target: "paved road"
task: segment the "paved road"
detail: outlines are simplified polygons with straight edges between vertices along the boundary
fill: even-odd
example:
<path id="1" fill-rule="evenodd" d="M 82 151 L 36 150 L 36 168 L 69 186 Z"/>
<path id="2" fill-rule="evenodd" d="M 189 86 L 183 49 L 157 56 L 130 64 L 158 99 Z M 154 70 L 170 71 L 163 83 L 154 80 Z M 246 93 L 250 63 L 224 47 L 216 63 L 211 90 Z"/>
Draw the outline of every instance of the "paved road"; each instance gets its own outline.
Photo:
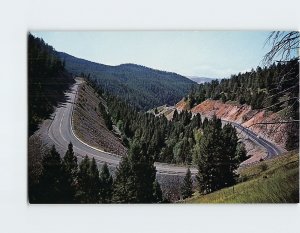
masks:
<path id="1" fill-rule="evenodd" d="M 66 150 L 69 142 L 72 142 L 74 151 L 78 156 L 83 157 L 87 155 L 90 157 L 94 157 L 98 163 L 103 163 L 105 162 L 111 166 L 116 167 L 119 163 L 121 159 L 119 156 L 106 152 L 102 151 L 87 144 L 79 139 L 74 133 L 71 122 L 72 118 L 73 104 L 76 97 L 76 93 L 81 81 L 77 80 L 75 85 L 72 87 L 71 92 L 67 93 L 68 99 L 67 103 L 57 108 L 54 114 L 54 118 L 51 124 L 48 129 L 48 135 L 53 142 L 56 146 Z M 187 168 L 168 164 L 160 163 L 155 163 L 156 168 L 158 173 L 162 174 L 173 175 L 185 175 Z M 192 168 L 191 169 L 192 174 L 196 174 L 198 169 Z"/>
<path id="2" fill-rule="evenodd" d="M 238 129 L 244 132 L 253 142 L 262 147 L 266 150 L 268 155 L 267 155 L 266 159 L 268 159 L 278 155 L 282 153 L 281 149 L 272 143 L 261 137 L 260 137 L 252 131 L 247 128 L 246 128 L 239 124 L 234 122 L 223 120 L 222 120 L 223 122 L 232 124 L 234 126 Z"/>
<path id="3" fill-rule="evenodd" d="M 76 136 L 72 128 L 72 117 L 73 105 L 75 100 L 78 87 L 82 81 L 79 80 L 78 79 L 71 89 L 71 91 L 67 93 L 68 99 L 67 103 L 57 108 L 54 114 L 54 117 L 52 122 L 48 129 L 47 133 L 49 137 L 53 142 L 56 146 L 66 150 L 69 142 L 72 142 L 74 151 L 79 157 L 84 157 L 86 154 L 90 157 L 94 157 L 98 163 L 103 163 L 105 162 L 111 166 L 117 167 L 121 159 L 119 156 L 103 151 L 93 147 L 82 141 Z M 236 127 L 243 131 L 257 144 L 265 148 L 268 152 L 268 157 L 274 156 L 280 153 L 280 150 L 276 146 L 262 138 L 258 138 L 256 134 L 240 125 L 233 122 L 229 122 Z M 158 173 L 162 174 L 171 175 L 185 175 L 187 168 L 168 164 L 160 163 L 155 163 L 156 168 Z M 192 174 L 196 174 L 198 169 L 192 168 L 191 169 Z"/>

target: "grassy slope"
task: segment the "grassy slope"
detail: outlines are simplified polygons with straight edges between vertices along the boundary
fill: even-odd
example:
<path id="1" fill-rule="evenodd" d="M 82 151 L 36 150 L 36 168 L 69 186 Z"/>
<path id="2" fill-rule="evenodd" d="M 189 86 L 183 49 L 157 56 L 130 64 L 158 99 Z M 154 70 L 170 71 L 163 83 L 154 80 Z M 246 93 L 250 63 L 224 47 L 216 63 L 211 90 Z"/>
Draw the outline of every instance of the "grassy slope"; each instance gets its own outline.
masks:
<path id="1" fill-rule="evenodd" d="M 294 151 L 285 154 L 285 155 L 263 162 L 259 164 L 244 168 L 240 170 L 241 180 L 245 181 L 234 186 L 234 191 L 233 187 L 225 188 L 207 195 L 201 195 L 197 193 L 191 198 L 182 202 L 187 203 L 299 203 L 299 158 L 298 151 Z"/>

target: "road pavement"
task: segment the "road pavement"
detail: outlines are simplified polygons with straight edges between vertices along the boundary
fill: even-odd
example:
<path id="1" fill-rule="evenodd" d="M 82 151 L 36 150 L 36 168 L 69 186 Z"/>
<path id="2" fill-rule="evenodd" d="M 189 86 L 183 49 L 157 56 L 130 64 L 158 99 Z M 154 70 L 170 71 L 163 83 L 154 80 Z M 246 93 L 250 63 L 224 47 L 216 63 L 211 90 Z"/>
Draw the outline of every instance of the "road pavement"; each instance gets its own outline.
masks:
<path id="1" fill-rule="evenodd" d="M 265 148 L 268 154 L 267 158 L 271 158 L 278 155 L 282 153 L 282 150 L 274 144 L 270 142 L 256 134 L 252 131 L 234 122 L 228 122 L 231 124 L 242 131 L 253 141 L 257 144 Z"/>

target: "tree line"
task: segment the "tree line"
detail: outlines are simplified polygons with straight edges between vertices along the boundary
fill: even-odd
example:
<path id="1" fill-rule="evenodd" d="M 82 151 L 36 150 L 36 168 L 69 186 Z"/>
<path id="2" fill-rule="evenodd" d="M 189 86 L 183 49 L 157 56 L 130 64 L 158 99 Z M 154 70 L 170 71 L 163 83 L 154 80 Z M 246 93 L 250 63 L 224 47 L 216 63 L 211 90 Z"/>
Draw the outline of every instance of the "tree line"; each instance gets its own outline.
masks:
<path id="1" fill-rule="evenodd" d="M 132 145 L 128 156 L 123 158 L 116 171 L 115 180 L 111 175 L 107 164 L 105 162 L 99 172 L 95 158 L 91 159 L 86 155 L 79 164 L 73 150 L 73 146 L 70 142 L 68 149 L 63 158 L 58 153 L 54 146 L 42 156 L 41 166 L 42 170 L 39 176 L 34 183 L 29 182 L 29 203 L 49 203 L 51 204 L 64 203 L 158 203 L 163 201 L 163 195 L 159 184 L 156 180 L 156 171 L 153 160 L 145 152 L 143 143 L 135 142 Z"/>
<path id="2" fill-rule="evenodd" d="M 276 112 L 288 106 L 292 101 L 287 100 L 298 96 L 299 92 L 298 86 L 299 82 L 299 64 L 298 59 L 294 59 L 285 63 L 274 63 L 268 67 L 257 67 L 256 70 L 252 69 L 251 71 L 243 73 L 239 73 L 235 75 L 231 75 L 230 79 L 214 80 L 210 83 L 199 84 L 190 92 L 188 96 L 190 108 L 202 102 L 207 99 L 221 100 L 225 102 L 229 100 L 249 105 L 254 109 L 268 108 L 270 110 Z M 288 97 L 286 102 L 279 103 L 283 96 Z M 297 106 L 293 106 L 293 110 L 297 110 Z M 293 114 L 298 114 L 297 111 L 294 111 Z"/>
<path id="3" fill-rule="evenodd" d="M 299 142 L 299 100 L 299 63 L 298 59 L 293 59 L 287 62 L 282 62 L 274 63 L 267 67 L 257 67 L 255 71 L 253 68 L 250 72 L 240 73 L 236 75 L 232 75 L 229 79 L 214 80 L 210 83 L 201 84 L 194 88 L 185 99 L 188 103 L 188 107 L 191 108 L 207 99 L 220 100 L 224 102 L 229 101 L 235 101 L 241 104 L 246 104 L 252 107 L 252 109 L 264 109 L 268 111 L 278 112 L 285 119 L 291 121 L 288 133 L 288 139 L 285 147 L 289 150 L 298 148 Z"/>

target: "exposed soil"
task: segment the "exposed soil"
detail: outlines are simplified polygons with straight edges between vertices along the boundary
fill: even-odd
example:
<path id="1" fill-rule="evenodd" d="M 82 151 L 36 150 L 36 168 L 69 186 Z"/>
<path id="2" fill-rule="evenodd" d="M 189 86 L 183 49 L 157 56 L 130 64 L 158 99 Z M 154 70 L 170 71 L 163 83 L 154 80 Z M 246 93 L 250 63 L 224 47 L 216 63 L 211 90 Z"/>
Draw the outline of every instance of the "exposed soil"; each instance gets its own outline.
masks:
<path id="1" fill-rule="evenodd" d="M 274 143 L 284 151 L 287 138 L 288 126 L 287 124 L 256 124 L 258 123 L 279 122 L 284 121 L 283 113 L 274 113 L 270 111 L 260 110 L 252 110 L 250 106 L 246 105 L 242 105 L 229 101 L 225 103 L 215 100 L 207 100 L 190 109 L 193 114 L 200 113 L 202 117 L 211 117 L 215 114 L 219 118 L 241 124 L 266 139 Z M 242 164 L 247 164 L 255 162 L 265 158 L 268 155 L 264 148 L 262 148 L 253 142 L 244 134 L 238 130 L 238 137 L 242 140 L 245 145 L 249 159 L 243 162 Z M 175 108 L 179 112 L 188 109 L 187 103 L 183 100 L 179 101 L 171 111 L 167 111 L 161 108 L 159 114 L 164 114 L 168 120 L 172 120 Z"/>
<path id="2" fill-rule="evenodd" d="M 222 103 L 221 101 L 211 100 L 206 100 L 193 108 L 191 111 L 194 113 L 199 113 L 205 116 L 213 116 L 214 114 L 219 118 L 226 120 L 235 122 L 241 124 L 243 126 L 248 128 L 257 134 L 265 138 L 279 146 L 279 147 L 284 148 L 286 143 L 287 137 L 287 124 L 257 124 L 262 123 L 279 122 L 284 121 L 284 118 L 277 113 L 274 113 L 270 111 L 260 110 L 252 110 L 250 106 L 246 105 L 241 105 L 233 103 Z"/>

